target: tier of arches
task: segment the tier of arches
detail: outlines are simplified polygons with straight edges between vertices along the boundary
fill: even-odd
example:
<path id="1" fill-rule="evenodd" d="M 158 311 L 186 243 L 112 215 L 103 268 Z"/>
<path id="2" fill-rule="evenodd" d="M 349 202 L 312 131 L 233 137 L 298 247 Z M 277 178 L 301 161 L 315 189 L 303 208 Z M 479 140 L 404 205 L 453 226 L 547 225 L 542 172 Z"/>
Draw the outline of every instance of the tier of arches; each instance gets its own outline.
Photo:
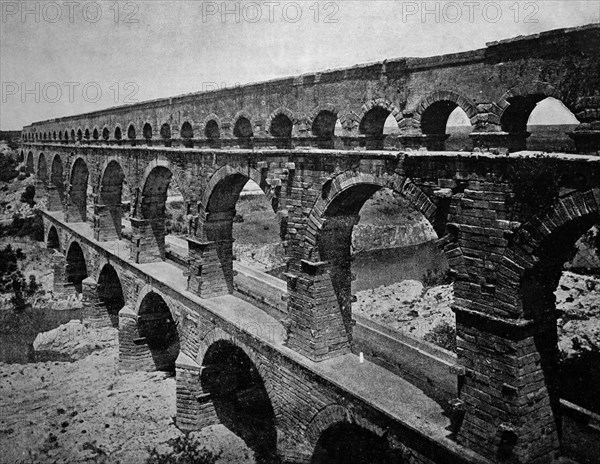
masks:
<path id="1" fill-rule="evenodd" d="M 412 111 L 401 111 L 397 105 L 382 98 L 370 100 L 357 111 L 343 113 L 334 104 L 321 104 L 308 115 L 297 114 L 285 107 L 278 108 L 263 121 L 255 117 L 247 110 L 239 111 L 227 121 L 212 113 L 199 122 L 184 117 L 180 125 L 171 123 L 172 118 L 156 125 L 148 121 L 89 128 L 75 128 L 25 134 L 25 141 L 43 141 L 105 143 L 181 145 L 185 147 L 206 146 L 217 148 L 230 146 L 247 147 L 274 144 L 281 148 L 291 148 L 290 140 L 295 139 L 323 148 L 334 148 L 333 140 L 343 138 L 359 138 L 366 148 L 381 149 L 385 138 L 391 143 L 403 137 L 413 143 L 433 149 L 445 149 L 444 138 L 449 136 L 448 127 L 452 115 L 459 112 L 462 116 L 462 124 L 471 126 L 474 131 L 489 132 L 489 125 L 495 126 L 497 131 L 523 136 L 527 131 L 527 122 L 538 103 L 548 97 L 561 102 L 575 121 L 575 106 L 561 96 L 559 91 L 547 84 L 535 83 L 531 85 L 511 89 L 496 102 L 486 105 L 476 105 L 469 99 L 453 91 L 437 91 L 423 98 Z"/>

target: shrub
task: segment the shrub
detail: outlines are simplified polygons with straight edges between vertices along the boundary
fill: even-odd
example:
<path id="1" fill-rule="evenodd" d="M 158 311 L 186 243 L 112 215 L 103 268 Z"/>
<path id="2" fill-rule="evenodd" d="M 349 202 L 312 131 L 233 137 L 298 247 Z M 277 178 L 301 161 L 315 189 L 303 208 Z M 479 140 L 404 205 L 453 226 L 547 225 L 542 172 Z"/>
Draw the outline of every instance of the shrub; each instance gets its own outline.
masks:
<path id="1" fill-rule="evenodd" d="M 195 438 L 188 434 L 184 436 L 169 440 L 167 443 L 172 449 L 170 451 L 162 453 L 154 449 L 151 452 L 146 464 L 214 464 L 221 453 L 215 454 L 203 447 Z"/>
<path id="2" fill-rule="evenodd" d="M 29 185 L 22 194 L 20 200 L 21 202 L 26 203 L 32 208 L 35 204 L 34 198 L 35 196 L 35 187 L 31 185 Z"/>
<path id="3" fill-rule="evenodd" d="M 423 339 L 426 341 L 434 344 L 452 352 L 456 352 L 456 328 L 446 322 L 441 322 L 432 329 L 431 331 L 424 335 Z"/>

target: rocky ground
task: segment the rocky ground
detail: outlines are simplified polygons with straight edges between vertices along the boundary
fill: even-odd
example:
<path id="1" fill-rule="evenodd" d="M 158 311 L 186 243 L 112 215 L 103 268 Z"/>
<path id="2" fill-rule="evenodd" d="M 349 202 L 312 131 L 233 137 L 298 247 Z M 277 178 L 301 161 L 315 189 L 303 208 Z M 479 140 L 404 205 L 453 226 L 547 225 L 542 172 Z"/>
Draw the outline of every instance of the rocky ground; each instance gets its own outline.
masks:
<path id="1" fill-rule="evenodd" d="M 161 372 L 148 373 L 144 372 L 124 373 L 118 371 L 116 339 L 111 346 L 72 363 L 54 362 L 27 364 L 0 364 L 0 462 L 5 463 L 115 463 L 131 464 L 146 462 L 153 448 L 164 454 L 171 450 L 170 439 L 182 436 L 173 419 L 175 415 L 175 379 Z M 222 426 L 213 426 L 196 435 L 196 440 L 219 456 L 217 463 L 254 463 L 253 454 L 242 441 Z"/>

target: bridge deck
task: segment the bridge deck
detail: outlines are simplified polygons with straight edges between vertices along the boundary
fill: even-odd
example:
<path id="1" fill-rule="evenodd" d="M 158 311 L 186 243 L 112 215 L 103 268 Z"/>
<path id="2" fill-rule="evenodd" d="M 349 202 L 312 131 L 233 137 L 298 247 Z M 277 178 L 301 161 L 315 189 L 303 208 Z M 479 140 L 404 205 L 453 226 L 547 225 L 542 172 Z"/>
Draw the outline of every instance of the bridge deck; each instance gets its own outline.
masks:
<path id="1" fill-rule="evenodd" d="M 103 250 L 126 267 L 137 270 L 156 282 L 180 294 L 183 300 L 189 300 L 225 322 L 251 334 L 260 341 L 354 397 L 358 398 L 424 438 L 445 448 L 452 454 L 472 462 L 485 463 L 490 462 L 479 455 L 461 446 L 451 439 L 449 430 L 450 421 L 439 404 L 411 383 L 366 359 L 362 364 L 354 353 L 315 363 L 284 345 L 284 328 L 280 321 L 259 308 L 233 295 L 204 299 L 186 290 L 187 280 L 182 269 L 169 262 L 135 264 L 129 260 L 129 243 L 125 240 L 98 242 L 94 239 L 90 223 L 65 223 L 63 212 L 43 213 L 49 218 L 68 228 L 86 244 L 99 250 Z M 274 329 L 267 332 L 247 330 L 258 325 Z"/>

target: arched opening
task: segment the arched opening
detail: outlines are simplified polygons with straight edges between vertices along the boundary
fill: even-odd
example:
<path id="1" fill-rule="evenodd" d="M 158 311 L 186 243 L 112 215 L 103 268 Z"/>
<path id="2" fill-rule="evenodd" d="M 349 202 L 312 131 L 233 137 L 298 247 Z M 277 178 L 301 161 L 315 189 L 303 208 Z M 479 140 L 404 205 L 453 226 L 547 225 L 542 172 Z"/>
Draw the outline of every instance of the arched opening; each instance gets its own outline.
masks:
<path id="1" fill-rule="evenodd" d="M 175 322 L 168 306 L 162 297 L 156 293 L 150 292 L 145 296 L 140 305 L 138 316 L 138 327 L 140 337 L 144 340 L 150 351 L 156 370 L 175 373 L 175 362 L 179 354 L 180 348 L 179 336 Z"/>
<path id="2" fill-rule="evenodd" d="M 576 153 L 576 148 L 575 143 L 567 134 L 575 129 L 580 124 L 575 116 L 561 101 L 551 97 L 547 97 L 537 103 L 528 118 L 526 131 L 531 134 L 527 139 L 527 148 L 531 150 L 551 152 L 559 152 Z"/>
<path id="3" fill-rule="evenodd" d="M 77 242 L 73 242 L 69 247 L 67 254 L 65 273 L 67 282 L 74 287 L 75 291 L 80 294 L 82 293 L 82 283 L 88 276 L 87 268 L 83 252 L 80 246 Z"/>
<path id="4" fill-rule="evenodd" d="M 93 137 L 94 140 L 98 140 L 99 138 L 99 133 L 97 128 L 94 128 L 92 137 Z"/>
<path id="5" fill-rule="evenodd" d="M 251 140 L 253 136 L 253 131 L 251 123 L 249 119 L 241 115 L 237 120 L 234 126 L 233 135 L 237 138 L 239 143 L 242 148 L 250 147 L 252 142 Z"/>
<path id="6" fill-rule="evenodd" d="M 215 120 L 211 120 L 206 123 L 204 133 L 210 147 L 218 148 L 220 140 L 220 128 L 218 124 Z"/>
<path id="7" fill-rule="evenodd" d="M 275 141 L 277 148 L 291 148 L 291 140 L 292 136 L 293 124 L 290 118 L 284 114 L 280 113 L 272 119 L 270 127 L 270 134 L 276 139 Z"/>
<path id="8" fill-rule="evenodd" d="M 71 140 L 74 141 L 76 140 L 76 134 L 74 129 L 72 129 L 71 132 Z"/>
<path id="9" fill-rule="evenodd" d="M 143 232 L 147 239 L 146 249 L 138 257 L 138 262 L 150 262 L 159 259 L 164 259 L 166 254 L 165 237 L 167 233 L 167 228 L 166 205 L 169 187 L 172 175 L 171 171 L 167 167 L 161 166 L 156 166 L 149 173 L 144 183 L 142 192 L 140 214 L 142 219 L 146 220 L 149 227 L 150 228 Z"/>
<path id="10" fill-rule="evenodd" d="M 238 346 L 229 341 L 219 340 L 211 345 L 204 356 L 201 377 L 202 391 L 210 395 L 219 422 L 241 438 L 254 452 L 257 463 L 265 463 L 278 462 L 276 452 L 277 437 L 274 411 L 263 380 L 256 366 L 245 352 Z"/>
<path id="11" fill-rule="evenodd" d="M 127 136 L 129 140 L 135 140 L 136 138 L 136 132 L 135 128 L 133 124 L 132 124 L 128 127 Z"/>
<path id="12" fill-rule="evenodd" d="M 180 132 L 180 136 L 185 147 L 192 147 L 193 145 L 192 138 L 193 140 L 193 134 L 194 136 L 192 125 L 188 122 L 187 121 L 182 124 Z"/>
<path id="13" fill-rule="evenodd" d="M 83 134 L 81 129 L 78 129 L 77 134 L 77 141 L 82 141 L 83 137 Z"/>
<path id="14" fill-rule="evenodd" d="M 107 263 L 102 269 L 99 276 L 97 290 L 98 294 L 98 298 L 101 304 L 105 309 L 113 327 L 119 327 L 119 312 L 123 307 L 125 303 L 122 287 L 119 277 L 114 267 Z"/>
<path id="15" fill-rule="evenodd" d="M 33 174 L 34 172 L 34 157 L 33 152 L 29 152 L 27 156 L 25 168 L 25 172 L 28 174 Z"/>
<path id="16" fill-rule="evenodd" d="M 445 132 L 448 136 L 445 143 L 445 149 L 449 151 L 473 151 L 473 144 L 470 135 L 473 130 L 473 127 L 467 114 L 459 105 L 449 115 L 446 125 Z"/>
<path id="17" fill-rule="evenodd" d="M 63 166 L 61 158 L 58 154 L 54 156 L 52 163 L 50 182 L 52 187 L 49 198 L 48 207 L 49 211 L 60 211 L 63 209 L 64 199 L 64 181 Z"/>
<path id="18" fill-rule="evenodd" d="M 50 249 L 54 249 L 59 250 L 60 246 L 59 237 L 56 229 L 53 225 L 49 230 L 47 238 L 47 248 Z"/>
<path id="19" fill-rule="evenodd" d="M 472 144 L 468 135 L 472 130 L 470 122 L 466 113 L 454 101 L 446 100 L 441 100 L 435 102 L 426 108 L 421 115 L 421 128 L 422 132 L 426 137 L 425 143 L 427 147 L 432 150 L 446 150 L 450 147 L 457 147 L 461 150 L 472 150 Z M 451 138 L 451 142 L 447 143 Z"/>
<path id="20" fill-rule="evenodd" d="M 114 134 L 114 139 L 118 141 L 122 140 L 122 135 L 121 128 L 117 126 L 115 129 Z"/>
<path id="21" fill-rule="evenodd" d="M 404 462 L 399 452 L 394 453 L 390 450 L 386 437 L 380 437 L 372 432 L 356 424 L 344 423 L 338 423 L 325 430 L 321 435 L 317 443 L 310 464 L 400 464 Z"/>
<path id="22" fill-rule="evenodd" d="M 69 131 L 65 130 L 64 135 L 64 141 L 67 142 L 68 142 L 69 136 L 68 132 Z"/>
<path id="23" fill-rule="evenodd" d="M 521 150 L 530 149 L 534 146 L 541 151 L 575 151 L 575 145 L 567 138 L 566 134 L 579 123 L 573 114 L 559 101 L 541 94 L 531 94 L 511 97 L 507 99 L 509 105 L 501 115 L 501 126 L 503 131 L 510 133 L 514 140 L 515 150 Z M 536 137 L 530 142 L 530 128 L 535 131 Z"/>
<path id="24" fill-rule="evenodd" d="M 84 136 L 85 140 L 89 140 L 90 138 L 90 132 L 88 128 L 86 128 L 84 134 Z"/>
<path id="25" fill-rule="evenodd" d="M 85 222 L 87 219 L 87 196 L 89 172 L 86 164 L 82 158 L 78 158 L 75 162 L 72 168 L 70 181 L 71 187 L 69 193 L 69 202 L 67 210 L 67 222 Z"/>
<path id="26" fill-rule="evenodd" d="M 171 128 L 169 124 L 166 123 L 161 126 L 160 133 L 161 138 L 164 142 L 165 146 L 170 146 L 171 142 Z"/>
<path id="27" fill-rule="evenodd" d="M 206 214 L 204 229 L 207 240 L 214 242 L 217 249 L 217 254 L 224 277 L 225 291 L 233 292 L 233 259 L 237 260 L 241 266 L 257 268 L 262 271 L 270 271 L 280 267 L 284 262 L 284 252 L 280 237 L 285 234 L 284 221 L 279 221 L 275 213 L 278 208 L 276 197 L 270 200 L 266 198 L 261 187 L 243 173 L 233 173 L 221 179 L 211 191 L 205 208 Z"/>
<path id="28" fill-rule="evenodd" d="M 143 127 L 143 137 L 146 141 L 151 140 L 153 135 L 152 131 L 152 127 L 149 123 L 145 123 Z"/>
<path id="29" fill-rule="evenodd" d="M 352 333 L 353 319 L 362 319 L 384 326 L 388 330 L 402 332 L 425 341 L 437 343 L 447 349 L 455 349 L 455 318 L 451 309 L 452 299 L 452 286 L 448 279 L 449 265 L 443 252 L 437 245 L 438 236 L 427 218 L 413 205 L 409 199 L 390 189 L 374 183 L 355 183 L 349 183 L 341 189 L 325 204 L 324 221 L 317 239 L 319 259 L 330 263 L 329 272 L 341 313 L 346 333 Z M 448 332 L 447 346 L 437 341 L 434 335 L 442 330 Z"/>
<path id="30" fill-rule="evenodd" d="M 359 133 L 365 136 L 365 144 L 367 149 L 382 149 L 383 147 L 384 136 L 383 131 L 386 120 L 390 114 L 390 111 L 381 107 L 374 107 L 365 114 L 359 124 Z"/>
<path id="31" fill-rule="evenodd" d="M 110 138 L 110 133 L 108 128 L 106 126 L 103 130 L 102 136 L 105 141 L 108 141 Z"/>
<path id="32" fill-rule="evenodd" d="M 121 239 L 123 214 L 122 195 L 124 176 L 123 170 L 118 162 L 113 159 L 107 166 L 102 175 L 98 201 L 97 216 L 95 236 L 98 241 Z"/>
<path id="33" fill-rule="evenodd" d="M 331 111 L 324 110 L 319 112 L 314 120 L 311 128 L 313 136 L 317 138 L 317 146 L 320 148 L 333 148 L 334 146 L 333 141 L 337 119 L 337 114 Z"/>
<path id="34" fill-rule="evenodd" d="M 53 133 L 53 139 L 56 140 L 57 138 L 57 134 L 55 130 Z"/>
<path id="35" fill-rule="evenodd" d="M 590 421 L 594 414 L 600 414 L 600 319 L 599 293 L 600 289 L 600 243 L 593 234 L 587 232 L 600 218 L 595 211 L 564 224 L 547 237 L 536 254 L 539 259 L 535 266 L 526 271 L 521 281 L 520 291 L 525 319 L 533 320 L 536 330 L 533 340 L 540 357 L 539 364 L 544 376 L 542 387 L 550 400 L 550 411 L 543 409 L 536 415 L 542 423 L 553 416 L 561 443 L 561 454 L 580 462 L 594 462 L 596 457 L 600 455 L 600 445 L 595 435 L 584 425 Z M 583 252 L 593 257 L 591 267 L 577 267 L 577 256 Z"/>

